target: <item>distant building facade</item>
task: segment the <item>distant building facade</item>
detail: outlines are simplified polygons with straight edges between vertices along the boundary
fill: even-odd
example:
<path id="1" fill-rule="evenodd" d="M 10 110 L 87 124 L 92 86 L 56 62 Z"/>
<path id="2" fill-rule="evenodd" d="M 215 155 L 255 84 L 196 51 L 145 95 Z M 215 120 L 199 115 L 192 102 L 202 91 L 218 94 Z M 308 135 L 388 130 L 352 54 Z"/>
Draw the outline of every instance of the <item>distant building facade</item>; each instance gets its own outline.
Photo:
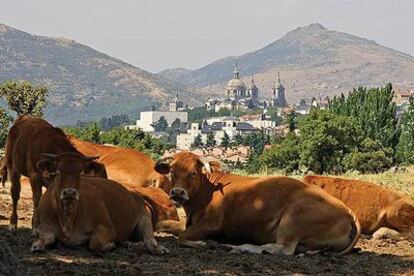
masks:
<path id="1" fill-rule="evenodd" d="M 285 87 L 282 85 L 280 77 L 280 75 L 278 72 L 278 79 L 277 83 L 274 84 L 272 90 L 271 99 L 269 105 L 269 106 L 273 107 L 277 107 L 281 108 L 289 106 L 288 105 L 286 98 L 285 91 Z"/>
<path id="2" fill-rule="evenodd" d="M 275 122 L 267 119 L 264 115 L 253 115 L 257 117 L 248 117 L 240 118 L 230 117 L 210 118 L 206 120 L 201 124 L 197 123 L 193 123 L 189 126 L 186 126 L 180 129 L 180 133 L 177 137 L 177 141 L 176 148 L 182 150 L 187 150 L 191 148 L 197 136 L 201 136 L 201 142 L 205 145 L 207 141 L 207 136 L 212 135 L 216 145 L 220 145 L 225 134 L 227 134 L 231 141 L 238 135 L 244 136 L 259 131 L 264 131 L 270 134 L 275 126 Z"/>
<path id="3" fill-rule="evenodd" d="M 217 112 L 221 109 L 226 109 L 230 110 L 243 109 L 241 110 L 250 109 L 255 109 L 260 107 L 259 94 L 259 90 L 254 81 L 253 76 L 249 85 L 247 87 L 244 83 L 240 78 L 239 70 L 236 63 L 234 70 L 233 78 L 229 80 L 225 88 L 226 92 L 226 96 L 223 98 L 215 97 L 211 97 L 206 101 L 205 106 L 207 110 L 213 110 Z"/>
<path id="4" fill-rule="evenodd" d="M 151 125 L 158 121 L 161 117 L 164 117 L 170 126 L 177 119 L 179 119 L 181 123 L 187 123 L 188 121 L 188 114 L 187 112 L 175 111 L 148 111 L 144 112 L 140 112 L 140 119 L 136 121 L 136 125 L 131 125 L 126 128 L 133 129 L 137 129 L 139 128 L 146 132 L 153 132 L 154 130 L 153 126 Z"/>

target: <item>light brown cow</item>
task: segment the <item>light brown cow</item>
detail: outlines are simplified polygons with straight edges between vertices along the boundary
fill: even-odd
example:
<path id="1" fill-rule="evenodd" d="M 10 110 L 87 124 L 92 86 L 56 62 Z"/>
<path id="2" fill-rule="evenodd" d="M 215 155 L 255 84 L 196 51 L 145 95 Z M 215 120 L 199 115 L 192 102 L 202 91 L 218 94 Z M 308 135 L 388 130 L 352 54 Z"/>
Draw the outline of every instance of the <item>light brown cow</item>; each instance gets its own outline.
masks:
<path id="1" fill-rule="evenodd" d="M 165 176 L 158 173 L 154 170 L 155 161 L 143 153 L 135 150 L 126 148 L 102 145 L 100 145 L 80 140 L 71 136 L 69 138 L 78 151 L 89 156 L 99 156 L 97 162 L 104 164 L 107 172 L 108 178 L 122 184 L 126 187 L 148 187 L 152 186 L 160 188 L 169 193 L 171 186 L 169 179 Z"/>
<path id="2" fill-rule="evenodd" d="M 56 154 L 66 152 L 70 152 L 79 153 L 69 141 L 63 131 L 52 126 L 44 120 L 28 116 L 21 116 L 16 121 L 10 130 L 7 138 L 5 154 L 7 170 L 11 183 L 11 191 L 13 206 L 12 214 L 10 218 L 10 230 L 16 229 L 18 220 L 17 207 L 21 188 L 20 179 L 21 175 L 28 177 L 30 182 L 33 194 L 34 214 L 36 213 L 38 204 L 42 193 L 42 186 L 46 187 L 53 177 L 53 175 L 47 174 L 42 174 L 37 168 L 37 163 L 42 161 L 41 153 L 51 153 Z M 105 167 L 94 161 L 89 163 L 89 167 L 86 168 L 85 173 L 102 177 L 106 177 Z"/>
<path id="3" fill-rule="evenodd" d="M 353 248 L 358 239 L 360 232 L 359 224 L 350 210 L 340 201 L 316 187 L 311 186 L 294 179 L 285 177 L 259 177 L 253 178 L 228 174 L 221 172 L 211 172 L 210 164 L 190 152 L 182 152 L 174 155 L 169 161 L 159 162 L 156 166 L 157 171 L 164 174 L 171 173 L 173 188 L 170 193 L 170 197 L 175 201 L 182 204 L 187 216 L 186 230 L 179 235 L 179 243 L 191 247 L 198 247 L 207 245 L 202 241 L 208 238 L 233 244 L 248 243 L 252 244 L 231 247 L 235 252 L 246 251 L 257 253 L 265 252 L 272 253 L 294 254 L 296 248 L 299 243 L 310 250 L 318 250 L 329 249 L 339 254 L 347 253 Z"/>
<path id="4" fill-rule="evenodd" d="M 48 189 L 42 197 L 39 206 L 35 228 L 39 237 L 32 243 L 31 251 L 41 251 L 58 240 L 66 245 L 76 245 L 88 243 L 90 250 L 102 252 L 108 251 L 114 248 L 116 243 L 127 241 L 138 231 L 142 236 L 145 244 L 149 251 L 154 254 L 161 254 L 168 253 L 167 249 L 157 244 L 153 234 L 151 218 L 151 213 L 145 210 L 144 199 L 136 193 L 132 193 L 116 182 L 102 178 L 90 177 L 82 175 L 92 159 L 76 153 L 63 153 L 56 155 L 46 155 L 49 161 L 40 163 L 38 169 L 46 174 L 57 173 Z M 52 172 L 49 168 L 56 168 Z"/>
<path id="5" fill-rule="evenodd" d="M 155 231 L 168 232 L 177 235 L 184 230 L 185 224 L 179 221 L 179 218 L 177 210 L 174 204 L 166 193 L 162 189 L 153 187 L 143 188 L 145 187 L 135 187 L 133 188 L 129 188 L 129 191 L 140 194 L 144 198 L 146 206 L 148 210 L 152 215 L 152 220 Z M 170 223 L 176 225 L 175 229 L 172 226 L 165 230 L 161 229 L 157 226 L 159 222 L 164 220 L 168 220 L 172 222 Z"/>
<path id="6" fill-rule="evenodd" d="M 371 183 L 358 180 L 345 179 L 339 178 L 309 175 L 302 180 L 306 183 L 317 185 L 333 196 L 343 201 L 356 215 L 361 225 L 361 232 L 366 235 L 369 235 L 376 239 L 383 238 L 395 238 L 393 239 L 407 238 L 414 239 L 414 201 L 389 190 Z"/>

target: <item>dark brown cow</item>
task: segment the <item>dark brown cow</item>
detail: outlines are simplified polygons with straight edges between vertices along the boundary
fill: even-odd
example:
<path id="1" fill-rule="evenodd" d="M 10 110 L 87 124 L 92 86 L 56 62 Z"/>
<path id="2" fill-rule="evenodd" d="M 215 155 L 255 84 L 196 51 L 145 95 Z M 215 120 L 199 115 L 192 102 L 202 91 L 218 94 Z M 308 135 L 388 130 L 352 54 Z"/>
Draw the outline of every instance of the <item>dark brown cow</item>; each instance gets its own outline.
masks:
<path id="1" fill-rule="evenodd" d="M 10 220 L 10 230 L 16 229 L 18 220 L 17 209 L 17 205 L 20 195 L 20 191 L 21 187 L 20 180 L 21 175 L 28 177 L 30 182 L 33 194 L 34 214 L 36 213 L 38 204 L 42 193 L 42 186 L 47 186 L 48 182 L 53 178 L 53 175 L 41 173 L 37 168 L 37 164 L 45 160 L 41 158 L 42 153 L 48 153 L 57 154 L 67 152 L 79 153 L 69 141 L 63 131 L 52 126 L 44 120 L 28 116 L 21 116 L 16 121 L 10 130 L 7 138 L 5 155 L 7 170 L 11 183 L 11 192 L 13 204 L 12 214 Z M 100 164 L 94 161 L 89 163 L 89 167 L 87 167 L 85 173 L 102 177 L 106 177 L 105 168 Z"/>
<path id="2" fill-rule="evenodd" d="M 0 180 L 2 184 L 3 187 L 5 187 L 5 184 L 7 180 L 7 169 L 5 159 L 3 156 L 1 159 L 0 157 Z"/>
<path id="3" fill-rule="evenodd" d="M 79 152 L 89 156 L 100 156 L 96 161 L 104 164 L 107 172 L 108 178 L 122 184 L 123 185 L 128 188 L 143 187 L 148 187 L 152 186 L 160 188 L 169 193 L 171 186 L 169 179 L 165 176 L 154 171 L 155 161 L 143 153 L 135 150 L 126 148 L 102 145 L 100 145 L 80 140 L 74 137 L 69 137 L 70 140 Z"/>
<path id="4" fill-rule="evenodd" d="M 142 235 L 145 245 L 152 254 L 161 254 L 168 253 L 167 249 L 157 244 L 153 234 L 151 218 L 151 213 L 146 211 L 144 199 L 136 193 L 130 192 L 118 183 L 102 178 L 83 176 L 83 172 L 88 168 L 92 159 L 76 153 L 63 153 L 56 155 L 47 155 L 49 161 L 39 163 L 38 170 L 46 174 L 57 173 L 50 186 L 40 200 L 35 228 L 39 237 L 32 243 L 31 251 L 41 251 L 54 242 L 59 241 L 66 245 L 79 245 L 87 242 L 91 251 L 105 252 L 114 248 L 116 243 L 127 241 L 138 232 Z"/>
<path id="5" fill-rule="evenodd" d="M 186 246 L 195 247 L 205 246 L 204 240 L 208 238 L 235 244 L 246 243 L 252 243 L 239 246 L 232 245 L 233 251 L 247 251 L 257 253 L 265 252 L 272 253 L 294 254 L 296 248 L 299 243 L 310 250 L 329 249 L 338 254 L 345 254 L 353 248 L 358 239 L 360 232 L 360 226 L 352 212 L 342 202 L 320 189 L 291 178 L 283 177 L 248 177 L 233 175 L 221 172 L 211 172 L 211 165 L 188 151 L 175 154 L 168 162 L 161 162 L 156 165 L 157 171 L 164 174 L 171 173 L 173 188 L 170 193 L 172 199 L 182 204 L 187 216 L 186 230 L 179 235 L 179 243 Z"/>
<path id="6" fill-rule="evenodd" d="M 357 216 L 361 224 L 361 232 L 366 235 L 372 236 L 374 239 L 387 238 L 401 239 L 402 238 L 414 239 L 414 201 L 408 198 L 384 188 L 368 182 L 357 180 L 311 175 L 304 177 L 303 181 L 306 183 L 316 185 L 320 187 L 330 194 L 344 202 Z"/>

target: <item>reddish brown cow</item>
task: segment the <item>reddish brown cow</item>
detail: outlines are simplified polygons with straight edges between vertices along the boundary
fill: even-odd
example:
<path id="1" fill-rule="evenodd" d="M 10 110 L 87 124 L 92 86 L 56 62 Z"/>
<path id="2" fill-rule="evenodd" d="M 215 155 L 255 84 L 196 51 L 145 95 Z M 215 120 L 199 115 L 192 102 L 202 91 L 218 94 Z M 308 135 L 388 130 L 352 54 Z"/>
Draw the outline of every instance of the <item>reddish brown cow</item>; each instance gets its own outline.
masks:
<path id="1" fill-rule="evenodd" d="M 20 195 L 20 191 L 21 187 L 20 180 L 21 175 L 28 177 L 30 182 L 33 194 L 34 214 L 36 213 L 38 204 L 42 193 L 42 186 L 46 186 L 54 176 L 40 171 L 36 168 L 38 163 L 46 160 L 41 157 L 42 153 L 51 153 L 56 154 L 66 152 L 70 152 L 79 153 L 69 141 L 63 131 L 52 126 L 44 120 L 28 116 L 21 116 L 16 121 L 10 130 L 7 138 L 5 155 L 7 170 L 11 183 L 11 192 L 13 204 L 12 214 L 10 220 L 10 230 L 16 229 L 18 220 L 17 209 L 17 205 Z M 93 161 L 88 163 L 88 167 L 85 169 L 85 173 L 102 177 L 106 177 L 105 168 L 97 162 Z"/>
<path id="2" fill-rule="evenodd" d="M 0 180 L 2 184 L 3 187 L 5 187 L 5 183 L 7 180 L 7 169 L 5 159 L 3 156 L 0 160 Z"/>
<path id="3" fill-rule="evenodd" d="M 114 249 L 116 243 L 127 241 L 138 232 L 142 235 L 145 245 L 152 254 L 161 254 L 168 253 L 167 249 L 159 245 L 154 238 L 150 212 L 146 212 L 143 198 L 137 194 L 130 192 L 118 183 L 102 178 L 82 176 L 83 172 L 87 169 L 92 159 L 76 153 L 64 153 L 56 155 L 47 154 L 48 158 L 46 162 L 39 163 L 38 170 L 46 173 L 57 173 L 51 185 L 40 200 L 35 228 L 39 237 L 32 243 L 31 251 L 41 251 L 54 242 L 59 241 L 66 245 L 76 245 L 88 243 L 90 250 L 104 252 Z"/>
<path id="4" fill-rule="evenodd" d="M 165 176 L 158 173 L 154 170 L 155 161 L 143 153 L 135 150 L 126 148 L 102 145 L 100 145 L 80 140 L 74 137 L 69 137 L 70 140 L 79 152 L 89 156 L 100 156 L 96 161 L 104 164 L 109 178 L 110 179 L 120 183 L 128 188 L 143 187 L 148 187 L 152 186 L 160 188 L 169 193 L 171 186 L 169 179 Z"/>
<path id="5" fill-rule="evenodd" d="M 190 152 L 182 152 L 174 155 L 169 161 L 157 163 L 156 168 L 159 173 L 171 173 L 173 188 L 170 193 L 170 197 L 175 201 L 182 204 L 187 216 L 186 230 L 179 235 L 179 243 L 186 246 L 195 247 L 205 246 L 204 240 L 208 238 L 233 243 L 252 243 L 239 246 L 232 245 L 233 251 L 247 251 L 257 253 L 265 252 L 292 255 L 299 243 L 310 250 L 330 249 L 338 254 L 345 254 L 353 248 L 358 239 L 360 232 L 360 226 L 352 213 L 342 202 L 320 189 L 291 178 L 283 177 L 248 177 L 233 175 L 221 172 L 211 172 L 211 165 Z"/>
<path id="6" fill-rule="evenodd" d="M 169 197 L 162 189 L 153 187 L 146 188 L 140 187 L 135 187 L 128 189 L 132 192 L 142 195 L 145 201 L 148 211 L 150 211 L 152 215 L 152 220 L 155 231 L 164 231 L 164 230 L 157 227 L 158 223 L 162 221 L 169 220 L 177 226 L 173 229 L 171 225 L 165 232 L 168 232 L 177 235 L 184 230 L 185 225 L 181 222 L 179 222 L 179 218 L 176 207 Z"/>
<path id="7" fill-rule="evenodd" d="M 398 239 L 403 238 L 414 239 L 414 202 L 408 198 L 384 188 L 368 182 L 363 181 L 321 176 L 309 175 L 304 177 L 303 181 L 306 183 L 316 185 L 320 187 L 330 194 L 344 202 L 357 216 L 361 224 L 361 230 L 363 234 L 370 235 L 377 239 L 385 237 Z"/>

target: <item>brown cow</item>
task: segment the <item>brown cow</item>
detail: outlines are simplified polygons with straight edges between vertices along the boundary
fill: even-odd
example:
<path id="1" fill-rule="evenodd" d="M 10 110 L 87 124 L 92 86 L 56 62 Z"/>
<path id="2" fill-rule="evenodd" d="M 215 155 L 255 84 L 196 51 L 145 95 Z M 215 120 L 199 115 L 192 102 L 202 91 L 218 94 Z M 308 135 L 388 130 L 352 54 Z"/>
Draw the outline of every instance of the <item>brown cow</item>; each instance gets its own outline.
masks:
<path id="1" fill-rule="evenodd" d="M 145 187 L 136 187 L 128 189 L 129 191 L 140 194 L 144 198 L 147 209 L 151 212 L 152 216 L 152 220 L 155 231 L 168 232 L 177 235 L 184 230 L 185 226 L 183 222 L 179 222 L 179 218 L 176 207 L 169 197 L 162 189 L 153 187 L 143 188 Z M 174 228 L 171 226 L 167 229 L 165 231 L 157 226 L 159 222 L 165 220 L 169 220 L 173 224 L 175 223 L 176 227 Z"/>
<path id="2" fill-rule="evenodd" d="M 31 251 L 41 251 L 57 240 L 66 245 L 76 245 L 88 243 L 90 250 L 102 252 L 108 251 L 114 248 L 116 243 L 127 241 L 138 231 L 142 236 L 145 244 L 149 251 L 154 254 L 161 254 L 168 253 L 167 249 L 159 245 L 154 238 L 150 212 L 146 212 L 143 198 L 135 193 L 130 192 L 118 183 L 102 178 L 83 176 L 83 173 L 93 158 L 86 157 L 77 153 L 62 153 L 57 155 L 47 154 L 47 162 L 39 162 L 38 170 L 47 173 L 57 173 L 49 188 L 41 198 L 37 215 L 36 226 L 38 238 L 32 243 Z"/>
<path id="3" fill-rule="evenodd" d="M 122 184 L 126 187 L 147 187 L 154 186 L 163 189 L 168 194 L 171 187 L 171 183 L 167 177 L 158 173 L 154 169 L 155 161 L 143 153 L 132 149 L 104 145 L 100 145 L 80 140 L 71 136 L 69 138 L 78 151 L 89 156 L 100 156 L 96 161 L 104 164 L 108 175 L 108 178 Z"/>
<path id="4" fill-rule="evenodd" d="M 13 204 L 12 214 L 10 218 L 10 229 L 14 230 L 17 226 L 18 217 L 17 212 L 17 205 L 20 195 L 21 186 L 20 181 L 21 174 L 28 177 L 30 182 L 33 194 L 34 214 L 36 213 L 37 208 L 42 192 L 42 186 L 46 187 L 53 177 L 53 175 L 47 174 L 42 174 L 37 168 L 37 163 L 41 161 L 41 153 L 51 153 L 56 154 L 66 152 L 70 152 L 79 153 L 69 141 L 63 131 L 52 126 L 44 120 L 28 116 L 21 116 L 16 121 L 10 130 L 7 138 L 5 154 L 7 170 L 11 183 L 11 192 Z M 100 164 L 94 161 L 89 163 L 89 167 L 86 169 L 85 173 L 102 177 L 106 177 L 105 168 Z"/>
<path id="5" fill-rule="evenodd" d="M 5 187 L 5 184 L 7 180 L 7 169 L 5 159 L 5 157 L 1 157 L 3 158 L 0 158 L 0 180 L 2 184 L 3 187 Z"/>
<path id="6" fill-rule="evenodd" d="M 343 201 L 356 215 L 361 225 L 361 232 L 366 235 L 369 235 L 376 239 L 385 238 L 385 237 L 397 239 L 402 238 L 407 238 L 414 239 L 414 201 L 389 190 L 371 183 L 358 180 L 345 179 L 339 178 L 309 175 L 302 180 L 306 183 L 317 185 L 333 196 Z"/>
<path id="7" fill-rule="evenodd" d="M 359 224 L 352 213 L 342 202 L 319 189 L 291 178 L 283 177 L 259 177 L 253 178 L 234 175 L 221 172 L 211 172 L 210 164 L 190 152 L 182 152 L 174 155 L 168 164 L 166 161 L 157 163 L 156 168 L 159 173 L 171 173 L 173 188 L 170 193 L 171 199 L 182 204 L 187 216 L 186 230 L 179 235 L 179 243 L 191 247 L 199 247 L 207 245 L 202 240 L 209 238 L 214 240 L 234 243 L 252 243 L 249 245 L 231 246 L 235 252 L 245 251 L 260 253 L 264 251 L 270 253 L 282 253 L 288 255 L 294 254 L 296 248 L 299 243 L 310 250 L 329 249 L 339 254 L 345 254 L 353 248 L 358 239 L 360 232 Z"/>

